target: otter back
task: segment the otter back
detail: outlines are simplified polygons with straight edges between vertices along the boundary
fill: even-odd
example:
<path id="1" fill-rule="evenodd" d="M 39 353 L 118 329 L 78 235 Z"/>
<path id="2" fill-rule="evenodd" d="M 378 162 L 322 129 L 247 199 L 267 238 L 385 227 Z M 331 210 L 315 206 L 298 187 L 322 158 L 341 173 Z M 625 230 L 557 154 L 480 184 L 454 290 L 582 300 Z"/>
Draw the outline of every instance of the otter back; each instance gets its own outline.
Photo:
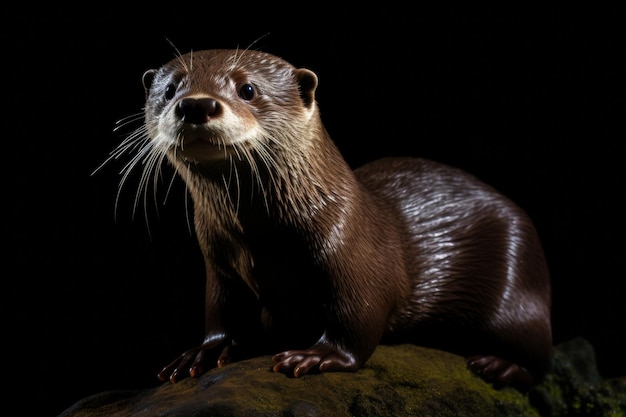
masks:
<path id="1" fill-rule="evenodd" d="M 322 124 L 315 96 L 319 78 L 310 70 L 296 67 L 271 54 L 247 50 L 207 50 L 182 55 L 143 76 L 146 91 L 145 124 L 118 150 L 138 149 L 147 171 L 153 170 L 164 159 L 173 165 L 186 184 L 194 204 L 194 224 L 206 267 L 206 337 L 164 368 L 158 377 L 174 382 L 188 375 L 197 377 L 209 368 L 267 352 L 273 353 L 273 370 L 298 376 L 313 371 L 357 371 L 380 342 L 410 342 L 439 347 L 466 356 L 469 368 L 496 386 L 511 385 L 523 390 L 543 375 L 551 358 L 550 295 L 549 277 L 540 242 L 530 219 L 515 203 L 461 170 L 419 158 L 388 158 L 373 162 L 353 171 L 343 158 Z"/>

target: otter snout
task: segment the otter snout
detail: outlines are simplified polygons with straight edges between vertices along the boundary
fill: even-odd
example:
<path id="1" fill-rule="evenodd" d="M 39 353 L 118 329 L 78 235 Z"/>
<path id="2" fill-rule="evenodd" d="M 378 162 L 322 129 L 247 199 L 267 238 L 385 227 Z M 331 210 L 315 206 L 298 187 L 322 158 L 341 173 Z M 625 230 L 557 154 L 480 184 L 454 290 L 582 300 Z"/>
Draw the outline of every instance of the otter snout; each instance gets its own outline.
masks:
<path id="1" fill-rule="evenodd" d="M 176 115 L 181 118 L 182 121 L 193 124 L 203 124 L 209 121 L 211 117 L 214 117 L 218 115 L 220 111 L 219 103 L 214 99 L 206 97 L 204 98 L 184 98 L 176 106 Z"/>

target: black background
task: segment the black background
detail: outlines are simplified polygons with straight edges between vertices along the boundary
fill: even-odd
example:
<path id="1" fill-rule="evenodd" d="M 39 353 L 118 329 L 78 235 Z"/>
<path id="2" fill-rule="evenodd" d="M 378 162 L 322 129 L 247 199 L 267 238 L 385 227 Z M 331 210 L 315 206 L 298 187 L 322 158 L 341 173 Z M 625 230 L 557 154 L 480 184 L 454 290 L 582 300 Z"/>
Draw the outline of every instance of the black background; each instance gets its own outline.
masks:
<path id="1" fill-rule="evenodd" d="M 155 375 L 166 362 L 203 338 L 203 264 L 188 222 L 190 213 L 181 181 L 172 179 L 172 170 L 164 167 L 154 203 L 151 196 L 132 213 L 139 172 L 132 174 L 115 205 L 120 172 L 126 160 L 113 161 L 91 175 L 134 124 L 115 134 L 115 121 L 141 112 L 143 104 L 142 73 L 175 57 L 171 42 L 182 52 L 199 49 L 249 47 L 273 53 L 319 74 L 318 101 L 326 127 L 352 166 L 386 155 L 423 156 L 465 168 L 518 202 L 534 219 L 544 244 L 553 279 L 553 316 L 555 344 L 583 335 L 595 346 L 600 370 L 605 377 L 626 375 L 623 295 L 624 269 L 624 103 L 623 68 L 618 64 L 626 51 L 623 35 L 624 16 L 618 9 L 471 9 L 372 7 L 273 7 L 262 5 L 217 8 L 213 5 L 155 4 L 136 12 L 120 6 L 24 7 L 6 15 L 2 30 L 4 95 L 2 134 L 5 222 L 3 290 L 3 377 L 12 384 L 10 400 L 25 410 L 39 409 L 42 415 L 56 415 L 83 397 L 106 390 L 148 388 L 159 384 Z"/>

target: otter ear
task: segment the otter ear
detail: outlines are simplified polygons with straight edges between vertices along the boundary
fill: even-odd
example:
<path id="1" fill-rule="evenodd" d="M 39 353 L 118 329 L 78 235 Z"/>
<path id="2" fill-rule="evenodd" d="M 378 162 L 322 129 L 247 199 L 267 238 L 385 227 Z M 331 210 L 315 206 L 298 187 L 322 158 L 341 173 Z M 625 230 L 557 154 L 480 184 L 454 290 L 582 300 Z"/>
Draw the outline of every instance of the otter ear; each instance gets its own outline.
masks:
<path id="1" fill-rule="evenodd" d="M 143 74 L 142 79 L 142 83 L 146 92 L 147 93 L 152 85 L 153 82 L 157 71 L 156 69 L 150 69 L 152 70 L 148 70 Z"/>
<path id="2" fill-rule="evenodd" d="M 295 76 L 299 85 L 300 95 L 303 101 L 305 106 L 309 111 L 314 108 L 315 98 L 315 93 L 318 83 L 318 79 L 316 74 L 310 70 L 302 68 L 299 68 L 294 71 Z"/>

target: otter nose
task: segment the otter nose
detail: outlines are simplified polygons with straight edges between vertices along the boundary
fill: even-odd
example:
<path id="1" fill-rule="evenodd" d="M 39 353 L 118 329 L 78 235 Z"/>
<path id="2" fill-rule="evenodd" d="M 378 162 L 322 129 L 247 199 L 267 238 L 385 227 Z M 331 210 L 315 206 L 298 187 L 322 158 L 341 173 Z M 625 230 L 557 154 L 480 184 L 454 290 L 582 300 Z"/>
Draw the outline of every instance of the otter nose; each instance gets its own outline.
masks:
<path id="1" fill-rule="evenodd" d="M 199 99 L 189 98 L 184 98 L 177 104 L 177 112 L 183 121 L 194 124 L 202 124 L 208 121 L 212 117 L 216 115 L 218 111 L 218 105 L 217 101 L 211 98 L 203 98 Z"/>

